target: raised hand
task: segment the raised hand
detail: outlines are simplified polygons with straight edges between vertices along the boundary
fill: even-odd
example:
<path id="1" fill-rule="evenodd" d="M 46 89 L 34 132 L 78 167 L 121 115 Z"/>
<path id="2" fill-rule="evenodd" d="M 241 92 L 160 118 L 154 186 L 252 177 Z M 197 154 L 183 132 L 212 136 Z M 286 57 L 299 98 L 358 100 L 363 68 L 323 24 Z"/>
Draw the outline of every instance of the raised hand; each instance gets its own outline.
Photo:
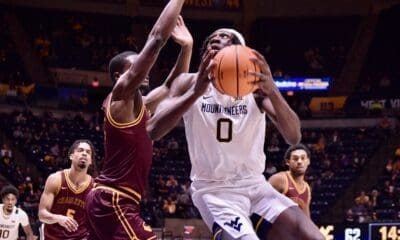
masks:
<path id="1" fill-rule="evenodd" d="M 193 38 L 191 34 L 186 26 L 182 17 L 183 16 L 179 16 L 175 27 L 172 32 L 172 34 L 171 36 L 175 42 L 181 46 L 192 46 L 193 42 Z"/>
<path id="2" fill-rule="evenodd" d="M 214 80 L 213 79 L 212 72 L 214 68 L 217 64 L 212 60 L 216 53 L 216 51 L 211 49 L 208 49 L 203 56 L 197 73 L 196 74 L 196 78 L 195 89 L 196 93 L 201 94 L 203 94 L 207 88 L 209 83 Z"/>
<path id="3" fill-rule="evenodd" d="M 254 50 L 252 51 L 255 56 L 256 57 L 251 57 L 250 60 L 252 61 L 260 67 L 260 72 L 256 72 L 251 70 L 250 69 L 249 74 L 255 76 L 258 80 L 252 84 L 256 84 L 259 88 L 265 95 L 269 95 L 276 87 L 275 83 L 274 83 L 270 68 L 263 55 L 261 55 L 258 51 Z"/>

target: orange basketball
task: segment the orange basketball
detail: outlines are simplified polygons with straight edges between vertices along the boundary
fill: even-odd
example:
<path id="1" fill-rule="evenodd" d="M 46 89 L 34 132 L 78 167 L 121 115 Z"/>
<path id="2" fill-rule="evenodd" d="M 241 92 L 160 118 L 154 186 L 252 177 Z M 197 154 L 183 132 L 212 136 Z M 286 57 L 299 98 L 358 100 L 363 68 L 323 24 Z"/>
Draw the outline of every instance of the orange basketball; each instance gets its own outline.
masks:
<path id="1" fill-rule="evenodd" d="M 236 98 L 244 96 L 251 93 L 257 89 L 257 85 L 253 84 L 258 78 L 247 73 L 251 70 L 259 72 L 259 66 L 250 60 L 250 57 L 254 56 L 251 49 L 242 45 L 231 45 L 220 50 L 213 59 L 217 64 L 213 71 L 214 77 L 213 85 L 222 93 Z"/>

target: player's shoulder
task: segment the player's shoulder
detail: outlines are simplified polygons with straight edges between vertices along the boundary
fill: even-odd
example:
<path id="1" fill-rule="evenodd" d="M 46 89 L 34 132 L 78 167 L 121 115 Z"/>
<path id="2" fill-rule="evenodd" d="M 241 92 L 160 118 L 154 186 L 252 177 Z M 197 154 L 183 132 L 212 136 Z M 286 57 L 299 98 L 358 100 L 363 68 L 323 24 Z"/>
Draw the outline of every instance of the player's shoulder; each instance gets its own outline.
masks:
<path id="1" fill-rule="evenodd" d="M 61 184 L 63 171 L 58 171 L 49 175 L 47 179 L 45 184 L 45 188 L 49 189 L 50 190 L 56 190 Z"/>
<path id="2" fill-rule="evenodd" d="M 287 177 L 286 172 L 282 171 L 280 172 L 278 172 L 272 175 L 269 179 L 270 183 L 271 181 L 274 182 L 286 182 Z"/>
<path id="3" fill-rule="evenodd" d="M 28 215 L 27 214 L 23 209 L 19 207 L 15 207 L 14 209 L 14 213 L 17 215 L 22 216 Z"/>
<path id="4" fill-rule="evenodd" d="M 60 181 L 62 177 L 62 174 L 64 174 L 64 171 L 62 170 L 52 173 L 48 176 L 48 180 L 54 180 L 52 181 L 57 180 L 59 179 Z"/>
<path id="5" fill-rule="evenodd" d="M 287 176 L 287 171 L 279 171 L 281 172 L 277 172 L 277 173 L 273 175 L 276 175 L 278 177 L 285 178 L 286 180 Z"/>

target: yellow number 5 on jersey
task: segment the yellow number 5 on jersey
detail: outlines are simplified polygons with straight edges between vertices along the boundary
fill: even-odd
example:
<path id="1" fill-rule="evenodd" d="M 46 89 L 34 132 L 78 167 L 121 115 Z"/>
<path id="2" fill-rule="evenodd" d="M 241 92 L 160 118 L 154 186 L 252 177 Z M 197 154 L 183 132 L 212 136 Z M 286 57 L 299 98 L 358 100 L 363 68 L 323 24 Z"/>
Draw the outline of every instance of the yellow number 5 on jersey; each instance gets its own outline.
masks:
<path id="1" fill-rule="evenodd" d="M 67 209 L 66 216 L 72 218 L 74 218 L 75 212 L 75 210 L 71 209 Z"/>

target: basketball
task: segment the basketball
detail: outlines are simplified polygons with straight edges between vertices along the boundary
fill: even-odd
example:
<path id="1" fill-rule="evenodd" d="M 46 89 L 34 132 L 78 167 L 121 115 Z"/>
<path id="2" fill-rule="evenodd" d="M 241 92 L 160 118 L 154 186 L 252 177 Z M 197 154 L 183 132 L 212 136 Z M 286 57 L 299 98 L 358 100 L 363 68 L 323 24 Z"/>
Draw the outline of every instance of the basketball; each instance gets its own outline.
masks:
<path id="1" fill-rule="evenodd" d="M 242 45 L 231 45 L 220 50 L 213 59 L 217 63 L 213 73 L 214 75 L 214 79 L 213 84 L 219 92 L 237 98 L 244 96 L 251 93 L 257 89 L 257 86 L 253 84 L 258 78 L 249 74 L 249 70 L 259 71 L 259 66 L 250 60 L 250 57 L 254 56 L 252 49 Z"/>

